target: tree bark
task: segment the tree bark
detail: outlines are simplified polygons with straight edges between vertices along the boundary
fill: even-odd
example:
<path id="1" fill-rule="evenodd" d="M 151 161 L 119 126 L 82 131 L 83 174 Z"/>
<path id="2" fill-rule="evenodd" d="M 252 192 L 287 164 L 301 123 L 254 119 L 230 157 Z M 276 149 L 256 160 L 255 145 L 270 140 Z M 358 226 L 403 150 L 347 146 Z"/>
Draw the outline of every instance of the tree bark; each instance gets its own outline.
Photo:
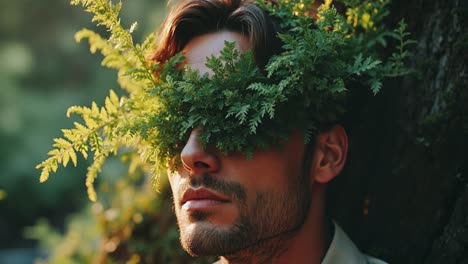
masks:
<path id="1" fill-rule="evenodd" d="M 418 70 L 418 74 L 387 82 L 382 93 L 368 103 L 349 126 L 350 140 L 349 161 L 344 173 L 332 184 L 329 194 L 330 214 L 338 220 L 362 249 L 369 254 L 378 256 L 391 263 L 468 263 L 468 0 L 395 0 L 392 5 L 392 19 L 406 18 L 412 36 L 418 43 L 411 48 L 415 54 L 409 63 Z"/>

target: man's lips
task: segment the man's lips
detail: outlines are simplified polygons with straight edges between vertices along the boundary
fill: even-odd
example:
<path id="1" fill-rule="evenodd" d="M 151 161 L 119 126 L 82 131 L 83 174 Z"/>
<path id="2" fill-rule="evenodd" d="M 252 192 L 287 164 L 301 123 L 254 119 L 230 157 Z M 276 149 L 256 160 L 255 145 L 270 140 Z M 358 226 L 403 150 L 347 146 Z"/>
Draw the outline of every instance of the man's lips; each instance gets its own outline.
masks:
<path id="1" fill-rule="evenodd" d="M 181 202 L 181 206 L 188 210 L 206 209 L 207 208 L 230 202 L 229 198 L 213 191 L 203 188 L 196 188 L 198 189 L 188 188 L 184 193 Z"/>

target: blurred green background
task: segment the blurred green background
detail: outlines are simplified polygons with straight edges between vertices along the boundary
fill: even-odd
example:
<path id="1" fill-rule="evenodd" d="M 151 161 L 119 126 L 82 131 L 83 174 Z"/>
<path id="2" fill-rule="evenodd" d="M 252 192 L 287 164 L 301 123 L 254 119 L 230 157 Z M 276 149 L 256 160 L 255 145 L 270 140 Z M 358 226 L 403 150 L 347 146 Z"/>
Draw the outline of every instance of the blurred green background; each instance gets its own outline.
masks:
<path id="1" fill-rule="evenodd" d="M 83 161 L 78 169 L 70 168 L 62 170 L 55 174 L 44 184 L 38 184 L 39 171 L 34 169 L 35 165 L 45 159 L 51 147 L 53 138 L 61 134 L 60 129 L 71 127 L 73 121 L 65 117 L 66 109 L 73 105 L 90 105 L 94 99 L 100 105 L 110 89 L 119 90 L 116 80 L 116 72 L 100 66 L 101 55 L 90 55 L 87 43 L 77 44 L 74 40 L 74 33 L 84 27 L 97 30 L 105 34 L 102 28 L 96 28 L 91 22 L 91 15 L 84 12 L 81 7 L 71 6 L 65 0 L 22 0 L 10 1 L 2 0 L 0 11 L 0 142 L 2 149 L 0 154 L 0 264 L 7 260 L 8 255 L 17 254 L 25 261 L 27 256 L 36 254 L 37 241 L 25 238 L 25 227 L 34 225 L 41 219 L 46 220 L 54 227 L 63 230 L 68 215 L 89 205 L 84 184 L 84 178 L 87 163 Z M 165 2 L 161 0 L 125 0 L 122 12 L 122 24 L 127 28 L 135 21 L 139 21 L 139 27 L 135 34 L 135 40 L 139 42 L 159 25 L 166 10 Z"/>

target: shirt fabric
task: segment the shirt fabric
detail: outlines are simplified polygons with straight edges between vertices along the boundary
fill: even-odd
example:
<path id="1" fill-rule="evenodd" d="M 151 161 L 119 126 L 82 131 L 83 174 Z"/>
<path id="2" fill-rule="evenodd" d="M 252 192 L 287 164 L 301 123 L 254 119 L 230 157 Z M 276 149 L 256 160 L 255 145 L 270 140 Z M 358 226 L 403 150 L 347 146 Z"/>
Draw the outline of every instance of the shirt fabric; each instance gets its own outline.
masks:
<path id="1" fill-rule="evenodd" d="M 389 264 L 383 261 L 366 255 L 360 252 L 359 250 L 342 229 L 333 221 L 334 225 L 334 233 L 332 241 L 323 260 L 321 264 Z"/>

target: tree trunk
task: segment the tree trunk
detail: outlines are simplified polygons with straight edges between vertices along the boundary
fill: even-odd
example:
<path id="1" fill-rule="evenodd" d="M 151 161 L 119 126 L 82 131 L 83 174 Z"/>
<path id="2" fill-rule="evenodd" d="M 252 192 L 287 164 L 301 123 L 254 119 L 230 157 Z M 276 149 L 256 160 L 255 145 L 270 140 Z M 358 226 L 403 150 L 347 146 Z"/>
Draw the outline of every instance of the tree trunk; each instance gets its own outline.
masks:
<path id="1" fill-rule="evenodd" d="M 346 170 L 331 186 L 329 194 L 330 213 L 340 222 L 365 253 L 378 256 L 391 263 L 468 263 L 468 0 L 394 0 L 392 8 L 392 18 L 398 19 L 404 16 L 413 38 L 419 42 L 411 48 L 415 54 L 410 63 L 418 70 L 418 74 L 386 83 L 383 92 L 366 105 L 350 128 L 350 151 Z"/>

